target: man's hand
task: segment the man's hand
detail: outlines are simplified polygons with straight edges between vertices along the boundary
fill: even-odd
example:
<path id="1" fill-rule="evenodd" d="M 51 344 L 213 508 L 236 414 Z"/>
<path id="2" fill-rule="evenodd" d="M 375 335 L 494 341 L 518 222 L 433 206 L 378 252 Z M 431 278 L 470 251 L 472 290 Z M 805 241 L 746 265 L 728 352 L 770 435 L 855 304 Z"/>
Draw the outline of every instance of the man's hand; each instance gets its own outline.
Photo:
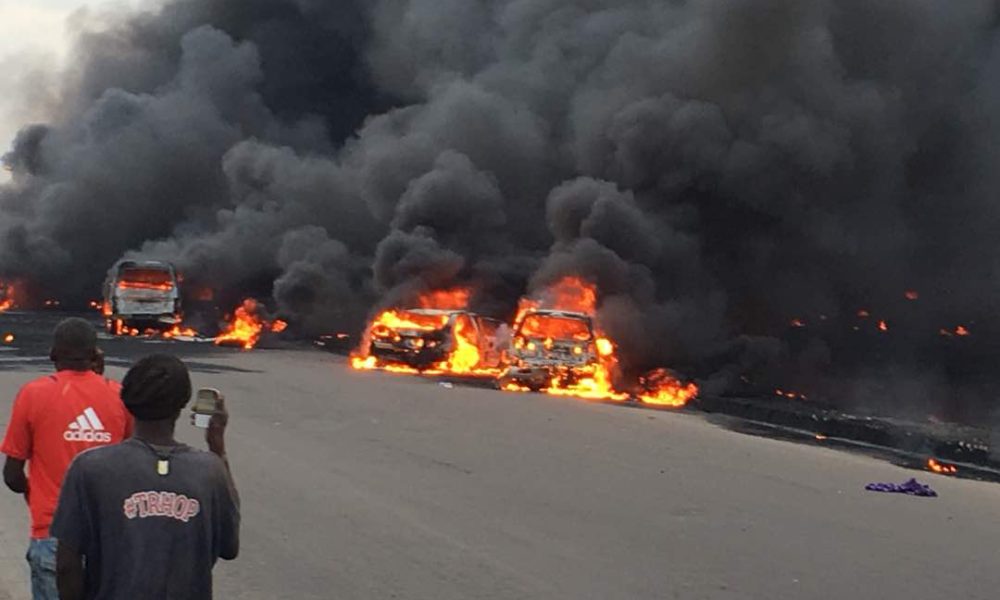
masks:
<path id="1" fill-rule="evenodd" d="M 27 498 L 29 489 L 27 477 L 25 473 L 25 461 L 8 456 L 6 459 L 3 470 L 3 476 L 4 482 L 9 489 L 15 493 L 22 494 Z"/>
<path id="2" fill-rule="evenodd" d="M 103 375 L 105 370 L 105 354 L 100 348 L 96 348 L 93 356 L 91 368 L 95 373 L 99 375 Z"/>
<path id="3" fill-rule="evenodd" d="M 225 405 L 225 399 L 220 396 L 216 406 L 216 410 L 210 419 L 206 434 L 206 440 L 209 450 L 221 459 L 224 467 L 225 483 L 236 506 L 240 503 L 239 496 L 234 483 L 225 448 L 225 431 L 228 424 L 229 415 Z M 235 546 L 220 556 L 225 559 L 234 559 L 238 551 L 238 537 L 235 537 Z M 195 416 L 194 414 L 190 417 L 193 425 Z"/>
<path id="4" fill-rule="evenodd" d="M 85 578 L 84 573 L 83 558 L 79 550 L 73 545 L 60 541 L 57 546 L 56 557 L 56 581 L 59 594 L 59 598 L 66 600 L 82 600 L 84 596 Z"/>
<path id="5" fill-rule="evenodd" d="M 211 417 L 208 427 L 206 431 L 206 441 L 210 451 L 223 458 L 226 456 L 225 439 L 224 435 L 228 422 L 229 415 L 225 405 L 225 400 L 221 395 L 217 403 L 215 412 Z"/>

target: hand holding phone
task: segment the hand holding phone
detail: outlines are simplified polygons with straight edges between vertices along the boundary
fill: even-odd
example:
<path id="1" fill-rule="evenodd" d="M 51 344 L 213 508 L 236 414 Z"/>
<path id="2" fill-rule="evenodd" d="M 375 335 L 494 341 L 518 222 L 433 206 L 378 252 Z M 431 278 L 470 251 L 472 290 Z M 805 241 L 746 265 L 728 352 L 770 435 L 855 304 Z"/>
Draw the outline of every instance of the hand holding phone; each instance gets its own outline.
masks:
<path id="1" fill-rule="evenodd" d="M 197 427 L 206 429 L 206 440 L 209 450 L 221 457 L 226 458 L 224 435 L 228 420 L 228 412 L 225 406 L 225 399 L 219 390 L 212 388 L 203 388 L 198 390 L 191 418 L 192 424 Z"/>
<path id="2" fill-rule="evenodd" d="M 211 417 L 217 412 L 219 403 L 222 399 L 222 395 L 220 391 L 214 388 L 202 388 L 198 390 L 195 403 L 192 409 L 192 424 L 196 427 L 205 429 L 209 428 Z"/>

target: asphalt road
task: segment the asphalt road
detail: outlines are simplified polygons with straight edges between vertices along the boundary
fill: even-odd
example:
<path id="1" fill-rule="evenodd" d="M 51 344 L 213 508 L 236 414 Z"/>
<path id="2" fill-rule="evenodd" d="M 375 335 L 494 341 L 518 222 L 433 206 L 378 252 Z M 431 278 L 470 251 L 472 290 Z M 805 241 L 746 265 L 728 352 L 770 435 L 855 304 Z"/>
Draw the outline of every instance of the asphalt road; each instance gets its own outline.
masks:
<path id="1" fill-rule="evenodd" d="M 867 456 L 739 434 L 716 426 L 695 415 L 633 409 L 537 395 L 510 394 L 375 373 L 352 373 L 338 357 L 312 351 L 212 351 L 181 344 L 154 346 L 135 342 L 109 351 L 113 365 L 152 349 L 192 354 L 195 384 L 223 389 L 232 413 L 229 441 L 232 465 L 243 499 L 243 547 L 240 559 L 216 566 L 216 597 L 249 599 L 665 599 L 994 598 L 1000 583 L 1000 486 L 908 471 Z M 26 510 L 18 496 L 0 493 L 0 599 L 26 599 Z M 0 420 L 5 426 L 11 399 L 19 385 L 48 368 L 24 351 L 0 353 Z M 903 481 L 915 475 L 938 490 L 940 498 L 924 499 L 864 492 L 867 481 Z M 182 423 L 180 437 L 197 444 L 197 431 Z"/>

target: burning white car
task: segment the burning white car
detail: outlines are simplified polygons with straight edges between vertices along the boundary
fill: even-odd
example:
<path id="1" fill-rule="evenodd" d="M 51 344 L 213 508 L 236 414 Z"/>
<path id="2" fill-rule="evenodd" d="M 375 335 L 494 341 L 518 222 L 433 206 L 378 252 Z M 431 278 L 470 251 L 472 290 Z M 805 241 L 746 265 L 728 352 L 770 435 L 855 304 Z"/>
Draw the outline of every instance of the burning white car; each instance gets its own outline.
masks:
<path id="1" fill-rule="evenodd" d="M 502 388 L 520 387 L 538 391 L 545 388 L 571 386 L 583 379 L 592 378 L 600 367 L 600 357 L 605 353 L 611 352 L 609 341 L 596 335 L 591 317 L 585 313 L 553 310 L 536 309 L 525 312 L 515 324 L 512 341 L 505 354 L 506 369 L 499 382 Z"/>
<path id="2" fill-rule="evenodd" d="M 107 325 L 109 333 L 118 334 L 132 330 L 161 330 L 171 328 L 181 324 L 181 302 L 177 275 L 172 265 L 166 262 L 125 260 L 117 263 L 110 269 L 104 284 L 103 312 L 107 320 Z"/>

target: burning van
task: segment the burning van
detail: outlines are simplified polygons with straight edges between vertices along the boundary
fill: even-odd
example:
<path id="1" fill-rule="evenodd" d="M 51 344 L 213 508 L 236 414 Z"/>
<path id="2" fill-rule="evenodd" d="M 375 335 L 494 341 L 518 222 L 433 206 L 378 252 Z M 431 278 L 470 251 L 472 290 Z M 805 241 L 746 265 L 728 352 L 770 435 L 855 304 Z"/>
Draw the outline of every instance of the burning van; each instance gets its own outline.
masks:
<path id="1" fill-rule="evenodd" d="M 181 323 L 181 303 L 177 275 L 172 265 L 165 262 L 124 260 L 117 263 L 110 269 L 104 284 L 103 310 L 110 333 L 117 334 L 131 330 L 162 330 L 171 328 Z"/>
<path id="2" fill-rule="evenodd" d="M 512 341 L 505 353 L 504 361 L 506 369 L 500 380 L 501 388 L 526 388 L 537 391 L 542 389 L 573 386 L 581 380 L 593 378 L 601 367 L 600 357 L 612 351 L 608 340 L 596 335 L 591 317 L 585 313 L 555 310 L 531 309 L 522 314 L 515 325 Z"/>
<path id="3" fill-rule="evenodd" d="M 496 339 L 500 322 L 463 310 L 417 308 L 388 310 L 381 313 L 372 321 L 369 331 L 368 355 L 357 365 L 382 366 L 399 365 L 421 371 L 442 371 L 459 374 L 472 374 L 500 366 L 500 353 Z"/>

